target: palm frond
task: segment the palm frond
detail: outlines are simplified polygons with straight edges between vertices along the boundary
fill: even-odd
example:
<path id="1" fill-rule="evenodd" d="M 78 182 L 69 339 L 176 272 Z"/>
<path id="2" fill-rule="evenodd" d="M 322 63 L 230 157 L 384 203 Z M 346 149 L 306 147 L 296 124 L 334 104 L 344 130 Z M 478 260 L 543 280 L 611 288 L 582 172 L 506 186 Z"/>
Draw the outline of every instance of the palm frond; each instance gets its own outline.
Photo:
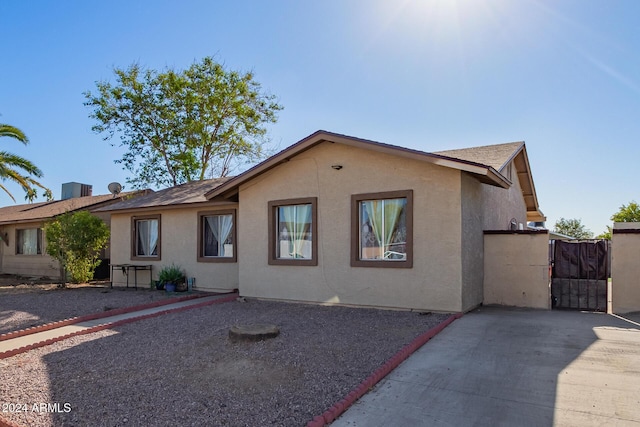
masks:
<path id="1" fill-rule="evenodd" d="M 26 145 L 29 141 L 26 135 L 19 128 L 6 124 L 0 124 L 0 137 L 10 137 L 16 139 Z"/>

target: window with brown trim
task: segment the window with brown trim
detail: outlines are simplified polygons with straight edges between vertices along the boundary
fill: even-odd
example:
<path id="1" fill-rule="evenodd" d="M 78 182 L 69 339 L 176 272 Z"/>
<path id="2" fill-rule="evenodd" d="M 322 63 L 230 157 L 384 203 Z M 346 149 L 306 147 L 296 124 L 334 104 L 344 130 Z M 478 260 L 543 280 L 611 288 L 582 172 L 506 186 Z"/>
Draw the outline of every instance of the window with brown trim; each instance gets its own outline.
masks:
<path id="1" fill-rule="evenodd" d="M 237 262 L 236 245 L 237 240 L 236 235 L 236 210 L 223 210 L 219 211 L 198 212 L 198 262 Z"/>
<path id="2" fill-rule="evenodd" d="M 131 260 L 161 260 L 161 216 L 159 215 L 139 216 L 132 217 L 132 221 Z"/>
<path id="3" fill-rule="evenodd" d="M 269 223 L 268 234 L 269 247 L 268 256 L 268 264 L 273 265 L 285 265 L 314 266 L 318 265 L 317 254 L 317 198 L 312 197 L 308 198 L 302 198 L 272 201 L 268 202 L 268 219 Z"/>
<path id="4" fill-rule="evenodd" d="M 351 212 L 351 266 L 358 267 L 412 268 L 413 260 L 413 190 L 408 190 L 352 195 Z"/>

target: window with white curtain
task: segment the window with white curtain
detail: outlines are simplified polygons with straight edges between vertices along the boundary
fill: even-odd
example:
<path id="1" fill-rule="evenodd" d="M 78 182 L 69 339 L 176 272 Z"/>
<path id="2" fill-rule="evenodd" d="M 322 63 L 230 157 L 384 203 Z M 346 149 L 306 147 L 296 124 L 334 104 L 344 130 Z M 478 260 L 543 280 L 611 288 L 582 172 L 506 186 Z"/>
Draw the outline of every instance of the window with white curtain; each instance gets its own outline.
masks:
<path id="1" fill-rule="evenodd" d="M 134 217 L 133 222 L 133 235 L 134 239 L 133 246 L 133 258 L 160 258 L 160 216 L 146 217 Z"/>
<path id="2" fill-rule="evenodd" d="M 43 232 L 41 228 L 31 228 L 29 229 L 22 229 L 16 230 L 16 254 L 25 255 L 38 255 L 42 253 Z"/>
<path id="3" fill-rule="evenodd" d="M 304 198 L 275 201 L 269 202 L 269 240 L 270 244 L 269 259 L 269 264 L 292 265 L 317 265 L 317 198 Z"/>
<path id="4" fill-rule="evenodd" d="M 411 190 L 390 192 L 365 194 L 352 196 L 352 266 L 387 267 L 412 267 L 412 248 L 413 194 Z"/>
<path id="5" fill-rule="evenodd" d="M 211 261 L 232 262 L 236 260 L 235 245 L 236 238 L 235 233 L 235 210 L 230 211 L 223 211 L 203 212 L 199 213 L 199 261 Z"/>

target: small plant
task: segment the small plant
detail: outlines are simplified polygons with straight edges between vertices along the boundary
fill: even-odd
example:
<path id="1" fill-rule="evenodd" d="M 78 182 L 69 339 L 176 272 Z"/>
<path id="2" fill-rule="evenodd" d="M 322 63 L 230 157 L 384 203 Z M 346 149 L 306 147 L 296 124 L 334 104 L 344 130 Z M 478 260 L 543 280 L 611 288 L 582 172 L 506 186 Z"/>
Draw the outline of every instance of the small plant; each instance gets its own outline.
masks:
<path id="1" fill-rule="evenodd" d="M 161 269 L 159 273 L 158 279 L 162 284 L 171 283 L 176 284 L 180 283 L 184 281 L 185 275 L 184 271 L 178 266 L 172 264 L 171 266 L 166 266 Z"/>

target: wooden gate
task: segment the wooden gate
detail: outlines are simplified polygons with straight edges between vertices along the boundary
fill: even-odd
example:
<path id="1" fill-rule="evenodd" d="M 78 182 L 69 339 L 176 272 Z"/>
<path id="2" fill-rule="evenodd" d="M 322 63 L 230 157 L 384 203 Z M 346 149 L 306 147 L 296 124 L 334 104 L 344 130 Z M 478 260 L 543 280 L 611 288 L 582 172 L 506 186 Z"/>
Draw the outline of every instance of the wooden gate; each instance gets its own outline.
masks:
<path id="1" fill-rule="evenodd" d="M 551 284 L 552 306 L 557 308 L 607 312 L 608 290 L 608 279 L 610 271 L 609 240 L 553 240 L 552 245 L 552 279 Z"/>

